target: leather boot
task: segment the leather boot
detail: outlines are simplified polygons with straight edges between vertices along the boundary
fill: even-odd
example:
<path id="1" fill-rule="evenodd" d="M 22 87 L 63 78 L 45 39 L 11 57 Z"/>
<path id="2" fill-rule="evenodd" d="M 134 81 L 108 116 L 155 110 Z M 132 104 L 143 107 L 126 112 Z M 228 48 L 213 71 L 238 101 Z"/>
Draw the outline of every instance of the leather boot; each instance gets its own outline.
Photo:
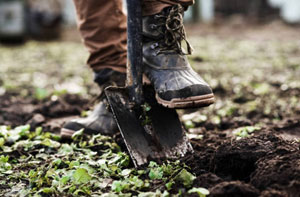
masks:
<path id="1" fill-rule="evenodd" d="M 88 117 L 82 118 L 74 119 L 64 124 L 63 128 L 62 128 L 60 133 L 62 138 L 71 138 L 74 133 L 79 130 L 84 129 L 84 133 L 89 135 L 93 134 L 97 134 L 112 135 L 118 132 L 118 127 L 109 108 L 108 103 L 104 94 L 103 91 L 106 87 L 111 85 L 118 86 L 124 86 L 125 84 L 126 74 L 117 72 L 110 69 L 105 69 L 95 74 L 94 81 L 99 85 L 102 92 L 99 98 L 100 102 L 96 105 Z"/>
<path id="2" fill-rule="evenodd" d="M 159 103 L 166 107 L 173 108 L 190 108 L 207 106 L 214 103 L 214 95 L 209 85 L 191 68 L 186 55 L 191 54 L 192 48 L 187 40 L 183 24 L 183 16 L 184 8 L 178 4 L 174 6 L 165 8 L 162 12 L 154 15 L 143 17 L 143 66 L 144 72 L 154 87 L 156 94 L 156 98 Z M 185 41 L 187 48 L 187 53 L 183 48 L 181 43 Z"/>

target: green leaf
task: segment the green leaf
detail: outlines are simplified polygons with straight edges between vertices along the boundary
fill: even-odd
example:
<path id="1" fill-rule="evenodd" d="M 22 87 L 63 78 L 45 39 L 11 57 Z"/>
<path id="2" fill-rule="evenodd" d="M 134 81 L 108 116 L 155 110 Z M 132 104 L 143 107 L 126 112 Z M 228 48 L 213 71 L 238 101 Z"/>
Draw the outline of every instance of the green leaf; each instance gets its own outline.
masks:
<path id="1" fill-rule="evenodd" d="M 39 173 L 33 170 L 30 170 L 29 173 L 29 177 L 31 178 L 35 178 L 37 175 Z"/>
<path id="2" fill-rule="evenodd" d="M 149 175 L 148 175 L 151 180 L 160 179 L 164 178 L 163 177 L 163 169 L 160 167 L 152 169 L 151 169 L 149 173 Z"/>
<path id="3" fill-rule="evenodd" d="M 68 176 L 63 176 L 60 180 L 60 181 L 63 185 L 67 184 L 70 179 L 70 177 Z"/>
<path id="4" fill-rule="evenodd" d="M 39 191 L 44 193 L 47 194 L 51 194 L 55 192 L 55 189 L 53 188 L 45 187 L 47 188 L 43 188 Z"/>
<path id="5" fill-rule="evenodd" d="M 0 140 L 0 147 L 3 147 L 5 143 L 5 139 L 1 137 Z"/>
<path id="6" fill-rule="evenodd" d="M 0 172 L 4 174 L 12 174 L 12 170 L 11 172 L 12 167 L 10 163 L 8 163 L 9 159 L 9 156 L 5 156 L 3 154 L 0 158 Z"/>
<path id="7" fill-rule="evenodd" d="M 146 174 L 146 171 L 144 170 L 139 170 L 137 171 L 138 175 L 141 175 Z"/>
<path id="8" fill-rule="evenodd" d="M 125 169 L 123 170 L 122 170 L 121 174 L 124 178 L 124 176 L 129 176 L 133 170 L 131 169 Z"/>
<path id="9" fill-rule="evenodd" d="M 72 170 L 72 168 L 80 166 L 80 162 L 78 161 L 72 161 L 71 163 L 70 161 L 69 168 L 71 168 Z"/>
<path id="10" fill-rule="evenodd" d="M 58 153 L 62 155 L 72 154 L 74 151 L 72 147 L 68 144 L 61 144 L 63 145 L 59 148 Z"/>
<path id="11" fill-rule="evenodd" d="M 168 191 L 172 189 L 172 185 L 173 186 L 175 182 L 173 181 L 171 181 L 165 184 L 165 185 Z"/>
<path id="12" fill-rule="evenodd" d="M 156 162 L 152 161 L 151 160 L 148 166 L 149 168 L 158 167 L 158 164 Z"/>
<path id="13" fill-rule="evenodd" d="M 83 168 L 78 168 L 73 175 L 73 180 L 75 183 L 76 184 L 88 183 L 91 179 L 91 176 L 89 175 L 87 170 Z"/>
<path id="14" fill-rule="evenodd" d="M 244 126 L 246 127 L 241 127 L 234 130 L 233 133 L 235 135 L 240 138 L 237 139 L 249 137 L 251 133 L 255 132 L 256 131 L 261 129 L 260 127 L 254 126 Z"/>
<path id="15" fill-rule="evenodd" d="M 72 138 L 73 140 L 77 140 L 79 137 L 83 136 L 84 130 L 85 129 L 81 129 L 77 131 L 72 135 L 71 139 Z"/>
<path id="16" fill-rule="evenodd" d="M 51 163 L 55 166 L 59 166 L 62 162 L 62 160 L 58 158 L 56 159 Z"/>
<path id="17" fill-rule="evenodd" d="M 7 156 L 1 155 L 0 160 L 0 164 L 3 163 L 7 163 L 9 160 L 9 156 Z"/>
<path id="18" fill-rule="evenodd" d="M 37 136 L 41 135 L 42 131 L 42 127 L 37 127 L 35 130 L 35 135 Z"/>
<path id="19" fill-rule="evenodd" d="M 84 110 L 82 111 L 80 116 L 83 117 L 88 117 L 89 113 L 89 111 L 86 111 Z"/>
<path id="20" fill-rule="evenodd" d="M 145 112 L 149 112 L 151 109 L 151 108 L 150 104 L 146 102 L 143 106 L 142 104 L 142 107 Z"/>
<path id="21" fill-rule="evenodd" d="M 50 139 L 44 139 L 41 143 L 42 145 L 47 146 L 51 148 L 58 148 L 62 145 L 58 142 L 54 141 Z"/>
<path id="22" fill-rule="evenodd" d="M 195 123 L 194 125 L 193 121 L 189 120 L 185 122 L 184 123 L 185 127 L 188 129 L 195 128 Z"/>
<path id="23" fill-rule="evenodd" d="M 254 94 L 259 95 L 264 95 L 269 93 L 270 91 L 270 85 L 267 83 L 256 83 L 258 84 L 254 84 Z"/>
<path id="24" fill-rule="evenodd" d="M 173 169 L 172 165 L 167 164 L 169 165 L 167 165 L 163 164 L 162 167 L 163 171 L 165 175 L 171 175 L 173 171 Z"/>
<path id="25" fill-rule="evenodd" d="M 123 185 L 122 181 L 114 181 L 111 186 L 111 189 L 114 191 L 119 193 L 120 192 L 124 189 L 124 185 Z"/>
<path id="26" fill-rule="evenodd" d="M 166 191 L 165 190 L 163 194 L 160 190 L 156 190 L 156 192 L 143 192 L 139 193 L 138 197 L 165 197 L 169 196 L 169 193 Z"/>
<path id="27" fill-rule="evenodd" d="M 140 179 L 139 180 L 138 176 L 135 176 L 131 178 L 130 177 L 129 182 L 137 188 L 142 188 L 144 186 L 144 182 Z"/>
<path id="28" fill-rule="evenodd" d="M 23 125 L 25 126 L 20 126 L 15 128 L 15 129 L 20 131 L 20 133 L 25 132 L 30 130 L 30 125 Z"/>
<path id="29" fill-rule="evenodd" d="M 81 187 L 83 188 L 80 188 L 75 191 L 74 192 L 74 196 L 83 196 L 84 194 L 89 196 L 90 192 L 91 191 L 87 188 L 85 187 Z"/>
<path id="30" fill-rule="evenodd" d="M 130 163 L 130 159 L 128 155 L 124 154 L 123 158 L 122 159 L 119 164 L 120 167 L 128 167 Z"/>
<path id="31" fill-rule="evenodd" d="M 101 194 L 102 197 L 121 197 L 119 195 L 112 193 L 104 193 L 106 194 Z"/>
<path id="32" fill-rule="evenodd" d="M 189 194 L 193 193 L 197 193 L 199 196 L 200 197 L 205 197 L 211 193 L 206 189 L 204 188 L 193 188 L 188 191 Z"/>
<path id="33" fill-rule="evenodd" d="M 196 177 L 185 169 L 182 169 L 176 176 L 174 179 L 175 181 L 180 183 L 184 185 L 185 187 L 189 187 L 192 186 L 193 182 L 196 178 Z"/>
<path id="34" fill-rule="evenodd" d="M 80 168 L 83 168 L 87 170 L 89 174 L 91 174 L 95 173 L 95 169 L 90 166 L 87 164 L 82 164 L 81 163 Z"/>
<path id="35" fill-rule="evenodd" d="M 48 95 L 48 93 L 46 89 L 40 88 L 36 88 L 35 90 L 35 94 L 34 95 L 36 99 L 41 100 L 45 99 Z"/>

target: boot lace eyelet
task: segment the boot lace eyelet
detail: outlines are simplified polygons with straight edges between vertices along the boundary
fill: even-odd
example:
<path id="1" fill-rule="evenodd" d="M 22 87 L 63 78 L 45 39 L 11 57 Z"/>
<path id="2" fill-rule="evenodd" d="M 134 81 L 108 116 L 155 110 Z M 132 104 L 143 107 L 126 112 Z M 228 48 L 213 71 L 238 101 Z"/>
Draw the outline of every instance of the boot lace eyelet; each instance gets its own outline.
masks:
<path id="1" fill-rule="evenodd" d="M 153 30 L 157 29 L 157 25 L 153 24 L 150 24 L 150 28 Z"/>
<path id="2" fill-rule="evenodd" d="M 154 19 L 156 20 L 159 19 L 159 15 L 154 15 Z"/>
<path id="3" fill-rule="evenodd" d="M 151 49 L 153 49 L 157 48 L 159 44 L 157 43 L 155 43 L 151 45 Z"/>
<path id="4" fill-rule="evenodd" d="M 155 56 L 158 56 L 160 54 L 160 50 L 156 50 L 154 53 Z"/>

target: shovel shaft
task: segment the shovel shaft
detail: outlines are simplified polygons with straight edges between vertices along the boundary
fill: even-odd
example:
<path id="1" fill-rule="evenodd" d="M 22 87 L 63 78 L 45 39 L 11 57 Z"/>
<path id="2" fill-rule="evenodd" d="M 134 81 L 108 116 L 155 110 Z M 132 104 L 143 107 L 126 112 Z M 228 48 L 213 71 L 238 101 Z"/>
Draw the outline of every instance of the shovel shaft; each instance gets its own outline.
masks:
<path id="1" fill-rule="evenodd" d="M 127 85 L 129 88 L 129 94 L 131 102 L 133 102 L 137 105 L 143 104 L 142 87 L 142 15 L 141 0 L 127 0 L 127 10 L 128 16 L 127 16 L 128 48 L 128 55 L 127 60 L 128 58 L 127 73 Z"/>

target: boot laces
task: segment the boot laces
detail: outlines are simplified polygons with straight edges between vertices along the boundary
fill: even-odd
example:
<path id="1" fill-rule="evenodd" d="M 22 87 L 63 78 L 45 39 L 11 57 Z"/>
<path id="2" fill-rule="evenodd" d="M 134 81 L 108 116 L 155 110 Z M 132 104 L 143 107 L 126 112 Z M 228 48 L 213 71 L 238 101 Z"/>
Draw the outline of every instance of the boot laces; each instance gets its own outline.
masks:
<path id="1" fill-rule="evenodd" d="M 168 12 L 168 14 L 163 13 L 161 14 L 157 14 L 153 17 L 158 20 L 157 26 L 161 27 L 163 28 L 157 28 L 158 30 L 164 37 L 161 42 L 158 43 L 159 47 L 159 49 L 157 53 L 157 55 L 163 53 L 170 53 L 175 52 L 181 55 L 188 55 L 192 54 L 193 49 L 192 48 L 186 37 L 186 34 L 185 29 L 183 23 L 183 17 L 182 13 L 184 12 L 184 8 L 181 5 L 177 4 L 179 5 L 172 6 Z M 185 41 L 187 48 L 187 53 L 184 52 L 182 46 L 182 41 Z"/>

